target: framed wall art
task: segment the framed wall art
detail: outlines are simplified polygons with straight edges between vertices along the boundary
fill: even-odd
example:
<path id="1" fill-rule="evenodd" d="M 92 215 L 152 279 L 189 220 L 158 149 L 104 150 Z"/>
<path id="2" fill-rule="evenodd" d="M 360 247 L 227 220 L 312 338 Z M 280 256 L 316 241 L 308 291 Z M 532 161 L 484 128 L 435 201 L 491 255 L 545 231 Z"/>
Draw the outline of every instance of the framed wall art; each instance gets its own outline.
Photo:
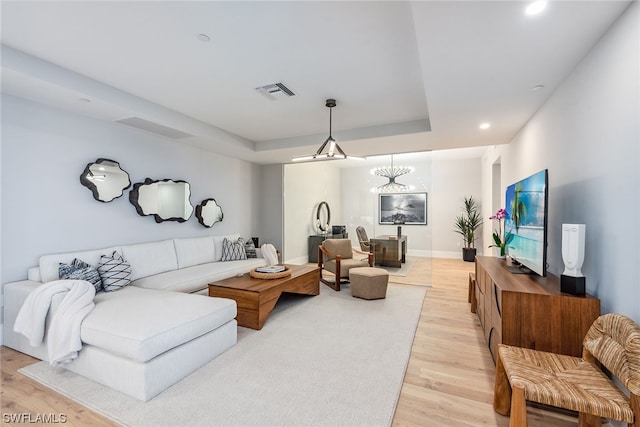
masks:
<path id="1" fill-rule="evenodd" d="M 379 194 L 379 214 L 378 218 L 379 224 L 390 224 L 427 225 L 427 193 L 393 193 L 391 194 Z"/>

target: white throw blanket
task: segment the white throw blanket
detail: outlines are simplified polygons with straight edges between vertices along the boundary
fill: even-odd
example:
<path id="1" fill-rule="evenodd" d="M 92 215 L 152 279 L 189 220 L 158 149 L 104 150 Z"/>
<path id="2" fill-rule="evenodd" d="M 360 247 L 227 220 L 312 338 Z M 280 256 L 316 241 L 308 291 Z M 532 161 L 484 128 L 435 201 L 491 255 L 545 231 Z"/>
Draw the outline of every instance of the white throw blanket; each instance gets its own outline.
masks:
<path id="1" fill-rule="evenodd" d="M 47 347 L 50 366 L 54 366 L 60 363 L 67 363 L 76 358 L 82 347 L 80 332 L 82 321 L 94 307 L 95 288 L 91 283 L 83 280 L 57 280 L 42 285 L 33 290 L 27 297 L 16 318 L 14 330 L 28 338 L 31 346 L 39 346 L 45 338 L 46 320 L 54 296 L 63 293 L 65 294 L 58 308 L 52 312 L 51 321 L 47 334 Z"/>

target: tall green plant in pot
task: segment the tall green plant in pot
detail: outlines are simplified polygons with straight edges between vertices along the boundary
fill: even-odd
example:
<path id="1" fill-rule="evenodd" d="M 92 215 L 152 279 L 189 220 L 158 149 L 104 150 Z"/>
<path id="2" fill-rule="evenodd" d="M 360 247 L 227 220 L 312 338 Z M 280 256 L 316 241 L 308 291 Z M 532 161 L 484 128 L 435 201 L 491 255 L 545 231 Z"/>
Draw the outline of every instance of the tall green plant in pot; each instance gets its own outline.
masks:
<path id="1" fill-rule="evenodd" d="M 462 248 L 463 260 L 469 262 L 474 262 L 476 253 L 475 242 L 476 238 L 475 233 L 482 224 L 483 220 L 479 210 L 479 203 L 471 196 L 464 198 L 463 214 L 456 217 L 455 222 L 455 232 L 459 234 L 463 237 L 464 247 Z"/>

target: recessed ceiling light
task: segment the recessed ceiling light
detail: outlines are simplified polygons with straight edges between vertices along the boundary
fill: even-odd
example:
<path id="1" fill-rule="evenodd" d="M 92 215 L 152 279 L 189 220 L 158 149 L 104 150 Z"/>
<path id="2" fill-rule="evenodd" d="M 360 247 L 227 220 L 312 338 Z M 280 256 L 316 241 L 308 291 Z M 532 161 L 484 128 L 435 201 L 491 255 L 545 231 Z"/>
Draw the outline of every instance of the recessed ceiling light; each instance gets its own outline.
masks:
<path id="1" fill-rule="evenodd" d="M 209 42 L 211 37 L 206 34 L 202 33 L 197 35 L 198 40 L 202 41 L 203 42 Z"/>
<path id="2" fill-rule="evenodd" d="M 526 14 L 531 16 L 536 15 L 540 13 L 545 9 L 546 5 L 546 1 L 536 1 L 532 3 L 524 10 Z"/>
<path id="3" fill-rule="evenodd" d="M 490 128 L 491 127 L 490 123 L 485 123 L 487 122 L 480 124 L 479 127 L 480 129 L 485 130 Z"/>
<path id="4" fill-rule="evenodd" d="M 539 91 L 543 89 L 544 89 L 544 85 L 537 85 L 532 88 L 533 91 Z"/>

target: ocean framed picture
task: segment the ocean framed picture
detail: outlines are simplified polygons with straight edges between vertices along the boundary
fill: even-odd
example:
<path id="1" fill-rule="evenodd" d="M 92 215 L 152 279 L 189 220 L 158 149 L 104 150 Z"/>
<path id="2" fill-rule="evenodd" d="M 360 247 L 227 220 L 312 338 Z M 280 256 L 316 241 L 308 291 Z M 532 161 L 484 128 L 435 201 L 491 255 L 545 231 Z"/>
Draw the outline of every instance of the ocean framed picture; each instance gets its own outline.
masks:
<path id="1" fill-rule="evenodd" d="M 427 193 L 394 193 L 392 194 L 379 194 L 379 224 L 402 224 L 427 225 Z"/>

